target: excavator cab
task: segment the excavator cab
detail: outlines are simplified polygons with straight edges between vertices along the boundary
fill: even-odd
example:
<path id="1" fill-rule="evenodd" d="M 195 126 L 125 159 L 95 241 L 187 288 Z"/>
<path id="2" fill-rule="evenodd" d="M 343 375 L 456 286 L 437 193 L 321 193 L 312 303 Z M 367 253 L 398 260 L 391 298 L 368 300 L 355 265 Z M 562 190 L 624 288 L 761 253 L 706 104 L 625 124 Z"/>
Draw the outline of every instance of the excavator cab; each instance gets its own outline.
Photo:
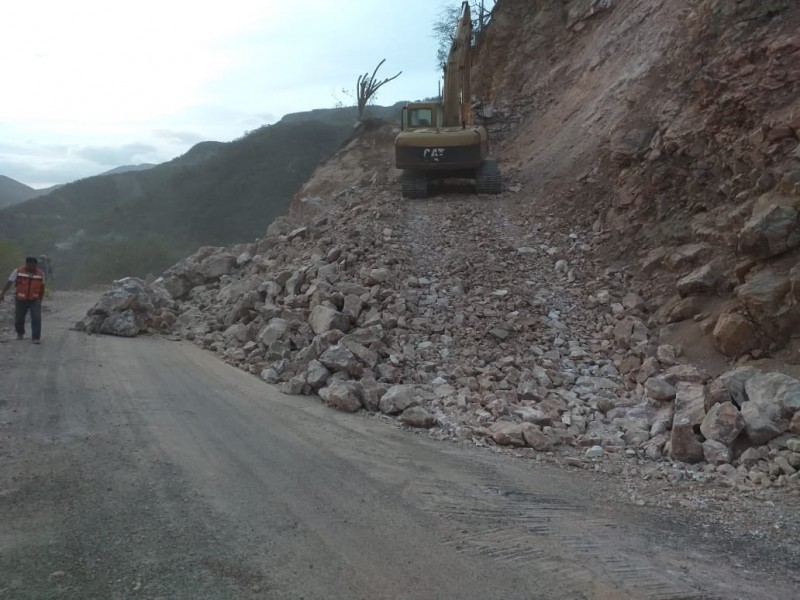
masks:
<path id="1" fill-rule="evenodd" d="M 443 118 L 441 105 L 434 103 L 410 103 L 403 108 L 401 126 L 402 130 L 422 128 L 437 127 L 441 125 Z"/>

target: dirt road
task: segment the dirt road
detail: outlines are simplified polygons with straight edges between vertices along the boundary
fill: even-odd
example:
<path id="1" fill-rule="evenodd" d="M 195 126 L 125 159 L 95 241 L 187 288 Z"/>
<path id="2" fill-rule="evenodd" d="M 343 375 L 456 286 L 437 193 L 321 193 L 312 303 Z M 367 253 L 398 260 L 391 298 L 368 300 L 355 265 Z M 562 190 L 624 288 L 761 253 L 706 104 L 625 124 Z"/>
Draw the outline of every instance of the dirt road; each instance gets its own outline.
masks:
<path id="1" fill-rule="evenodd" d="M 787 599 L 795 597 L 798 554 L 775 551 L 768 541 L 747 543 L 680 513 L 610 504 L 606 483 L 589 473 L 563 471 L 455 444 L 438 443 L 361 414 L 337 414 L 313 399 L 286 396 L 190 344 L 157 338 L 126 339 L 90 336 L 68 330 L 93 300 L 85 294 L 62 293 L 45 314 L 44 345 L 11 341 L 7 304 L 0 306 L 3 322 L 0 334 L 0 598 L 99 598 L 552 599 Z"/>

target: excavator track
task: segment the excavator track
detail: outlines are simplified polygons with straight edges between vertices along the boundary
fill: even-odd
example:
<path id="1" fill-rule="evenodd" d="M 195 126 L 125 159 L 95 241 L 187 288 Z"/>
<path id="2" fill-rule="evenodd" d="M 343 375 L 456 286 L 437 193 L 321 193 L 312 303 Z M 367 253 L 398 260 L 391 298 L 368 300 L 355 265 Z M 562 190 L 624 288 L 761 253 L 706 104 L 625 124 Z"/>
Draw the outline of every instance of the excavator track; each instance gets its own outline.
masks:
<path id="1" fill-rule="evenodd" d="M 402 198 L 413 199 L 428 198 L 428 177 L 423 173 L 413 171 L 405 170 L 401 177 Z"/>
<path id="2" fill-rule="evenodd" d="M 502 191 L 502 175 L 495 161 L 493 160 L 487 160 L 475 171 L 475 185 L 477 194 L 500 194 Z"/>

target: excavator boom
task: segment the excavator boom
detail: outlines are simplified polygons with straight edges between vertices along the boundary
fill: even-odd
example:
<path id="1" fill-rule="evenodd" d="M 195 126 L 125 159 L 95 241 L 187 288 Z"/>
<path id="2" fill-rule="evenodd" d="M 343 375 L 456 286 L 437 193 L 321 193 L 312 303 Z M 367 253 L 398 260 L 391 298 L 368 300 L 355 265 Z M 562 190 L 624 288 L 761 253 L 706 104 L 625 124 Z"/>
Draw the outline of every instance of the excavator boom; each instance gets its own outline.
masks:
<path id="1" fill-rule="evenodd" d="M 458 22 L 445 69 L 443 94 L 444 126 L 457 126 L 472 123 L 470 79 L 471 60 L 472 26 L 470 6 L 468 2 L 463 2 L 461 16 Z"/>

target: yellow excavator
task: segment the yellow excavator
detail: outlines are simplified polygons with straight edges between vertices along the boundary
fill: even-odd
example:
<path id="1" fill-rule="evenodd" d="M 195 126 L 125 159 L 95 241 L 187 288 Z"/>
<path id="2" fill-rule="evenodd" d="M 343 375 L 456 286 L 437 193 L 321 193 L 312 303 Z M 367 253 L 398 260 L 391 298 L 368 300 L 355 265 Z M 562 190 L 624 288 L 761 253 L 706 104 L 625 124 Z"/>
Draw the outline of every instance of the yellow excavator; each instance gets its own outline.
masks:
<path id="1" fill-rule="evenodd" d="M 502 190 L 502 177 L 495 161 L 488 158 L 488 134 L 483 126 L 473 124 L 470 85 L 472 23 L 469 3 L 465 0 L 445 67 L 442 102 L 409 102 L 402 110 L 401 131 L 395 139 L 395 164 L 402 172 L 400 180 L 403 198 L 424 198 L 428 196 L 431 181 L 447 179 L 474 179 L 476 193 L 499 194 Z"/>

